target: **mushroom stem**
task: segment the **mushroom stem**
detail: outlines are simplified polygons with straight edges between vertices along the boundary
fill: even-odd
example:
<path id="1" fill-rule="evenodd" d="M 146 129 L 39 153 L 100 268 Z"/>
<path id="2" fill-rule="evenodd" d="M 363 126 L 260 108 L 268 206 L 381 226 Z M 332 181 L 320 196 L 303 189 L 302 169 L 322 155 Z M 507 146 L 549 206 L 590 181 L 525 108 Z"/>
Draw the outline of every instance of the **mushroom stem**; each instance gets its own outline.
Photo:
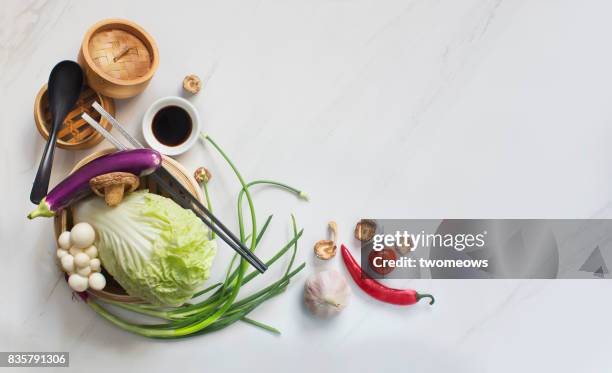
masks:
<path id="1" fill-rule="evenodd" d="M 338 227 L 337 229 L 337 223 L 334 221 L 330 221 L 328 224 L 330 230 L 331 236 L 331 241 L 335 242 L 334 243 L 335 245 L 336 241 Z"/>
<path id="2" fill-rule="evenodd" d="M 107 205 L 112 207 L 118 205 L 122 201 L 124 193 L 124 189 L 125 189 L 123 184 L 115 184 L 104 187 L 104 192 L 105 201 Z"/>
<path id="3" fill-rule="evenodd" d="M 95 177 L 90 180 L 90 187 L 94 193 L 105 198 L 107 205 L 112 207 L 117 205 L 122 201 L 124 194 L 136 190 L 139 185 L 139 178 L 135 175 L 123 172 L 115 172 L 101 175 Z"/>

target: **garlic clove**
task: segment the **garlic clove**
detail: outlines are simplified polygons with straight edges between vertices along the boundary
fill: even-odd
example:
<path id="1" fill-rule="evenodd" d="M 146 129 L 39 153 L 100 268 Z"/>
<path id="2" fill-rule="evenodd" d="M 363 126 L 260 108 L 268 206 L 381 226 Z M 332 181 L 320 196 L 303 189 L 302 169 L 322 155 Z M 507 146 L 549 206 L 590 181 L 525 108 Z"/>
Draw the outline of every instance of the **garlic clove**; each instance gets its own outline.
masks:
<path id="1" fill-rule="evenodd" d="M 347 306 L 351 291 L 347 281 L 340 273 L 334 270 L 328 270 L 313 275 L 306 280 L 304 291 L 304 302 L 307 309 L 316 316 L 323 318 L 328 318 L 338 314 Z"/>

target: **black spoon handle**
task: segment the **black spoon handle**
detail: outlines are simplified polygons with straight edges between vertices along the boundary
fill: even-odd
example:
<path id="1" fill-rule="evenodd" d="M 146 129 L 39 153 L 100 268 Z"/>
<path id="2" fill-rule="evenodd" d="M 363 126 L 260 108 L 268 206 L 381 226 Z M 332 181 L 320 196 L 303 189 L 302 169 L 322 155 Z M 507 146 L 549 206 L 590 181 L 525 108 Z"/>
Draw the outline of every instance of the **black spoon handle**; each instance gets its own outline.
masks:
<path id="1" fill-rule="evenodd" d="M 53 129 L 50 134 L 47 144 L 46 144 L 32 188 L 30 196 L 31 203 L 38 204 L 47 195 L 50 178 L 54 156 L 55 145 L 57 138 L 57 133 L 61 124 L 62 123 L 54 123 Z"/>

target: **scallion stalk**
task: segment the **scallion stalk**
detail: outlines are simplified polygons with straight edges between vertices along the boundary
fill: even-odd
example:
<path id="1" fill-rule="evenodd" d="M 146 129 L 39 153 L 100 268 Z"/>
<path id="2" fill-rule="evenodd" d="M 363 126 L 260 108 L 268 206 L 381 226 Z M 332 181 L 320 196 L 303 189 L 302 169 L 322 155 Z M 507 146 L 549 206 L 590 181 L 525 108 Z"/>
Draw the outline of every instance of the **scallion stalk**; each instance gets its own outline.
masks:
<path id="1" fill-rule="evenodd" d="M 127 331 L 147 337 L 168 339 L 173 338 L 180 338 L 210 333 L 223 328 L 239 320 L 279 335 L 279 330 L 245 316 L 267 300 L 283 292 L 292 278 L 305 267 L 304 263 L 292 270 L 297 250 L 297 243 L 304 230 L 298 230 L 294 215 L 291 215 L 293 238 L 271 258 L 265 264 L 270 267 L 291 248 L 293 249 L 286 271 L 277 281 L 238 301 L 236 300 L 242 286 L 248 283 L 260 273 L 254 270 L 246 274 L 248 263 L 242 258 L 237 268 L 233 269 L 234 258 L 228 269 L 223 283 L 217 283 L 195 294 L 194 298 L 215 290 L 208 298 L 200 302 L 187 304 L 179 307 L 157 307 L 147 304 L 128 304 L 104 300 L 104 302 L 135 313 L 159 318 L 168 322 L 157 324 L 135 324 L 127 321 L 114 314 L 100 304 L 91 295 L 86 302 L 93 310 L 112 323 Z M 226 161 L 233 171 L 241 186 L 238 198 L 238 219 L 241 243 L 249 242 L 249 249 L 253 252 L 261 240 L 271 221 L 271 214 L 266 220 L 259 234 L 257 234 L 257 223 L 253 200 L 249 188 L 255 185 L 266 184 L 282 188 L 306 200 L 308 198 L 304 192 L 283 183 L 267 180 L 258 180 L 246 183 L 235 165 L 213 139 L 206 135 L 201 135 L 202 139 L 209 142 Z M 251 233 L 246 235 L 242 211 L 242 197 L 246 195 L 251 221 Z M 204 190 L 209 209 L 213 209 L 206 184 Z"/>

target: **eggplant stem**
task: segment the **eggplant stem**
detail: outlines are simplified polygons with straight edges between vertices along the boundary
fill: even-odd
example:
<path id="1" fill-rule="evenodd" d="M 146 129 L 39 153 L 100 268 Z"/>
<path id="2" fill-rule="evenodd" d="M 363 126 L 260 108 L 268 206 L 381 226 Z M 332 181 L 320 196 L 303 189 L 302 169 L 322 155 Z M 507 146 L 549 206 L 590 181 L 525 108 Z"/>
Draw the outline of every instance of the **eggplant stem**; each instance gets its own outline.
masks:
<path id="1" fill-rule="evenodd" d="M 45 198 L 44 197 L 38 205 L 37 208 L 28 214 L 28 219 L 33 219 L 37 217 L 53 217 L 55 214 L 50 208 L 49 204 L 47 203 Z"/>

